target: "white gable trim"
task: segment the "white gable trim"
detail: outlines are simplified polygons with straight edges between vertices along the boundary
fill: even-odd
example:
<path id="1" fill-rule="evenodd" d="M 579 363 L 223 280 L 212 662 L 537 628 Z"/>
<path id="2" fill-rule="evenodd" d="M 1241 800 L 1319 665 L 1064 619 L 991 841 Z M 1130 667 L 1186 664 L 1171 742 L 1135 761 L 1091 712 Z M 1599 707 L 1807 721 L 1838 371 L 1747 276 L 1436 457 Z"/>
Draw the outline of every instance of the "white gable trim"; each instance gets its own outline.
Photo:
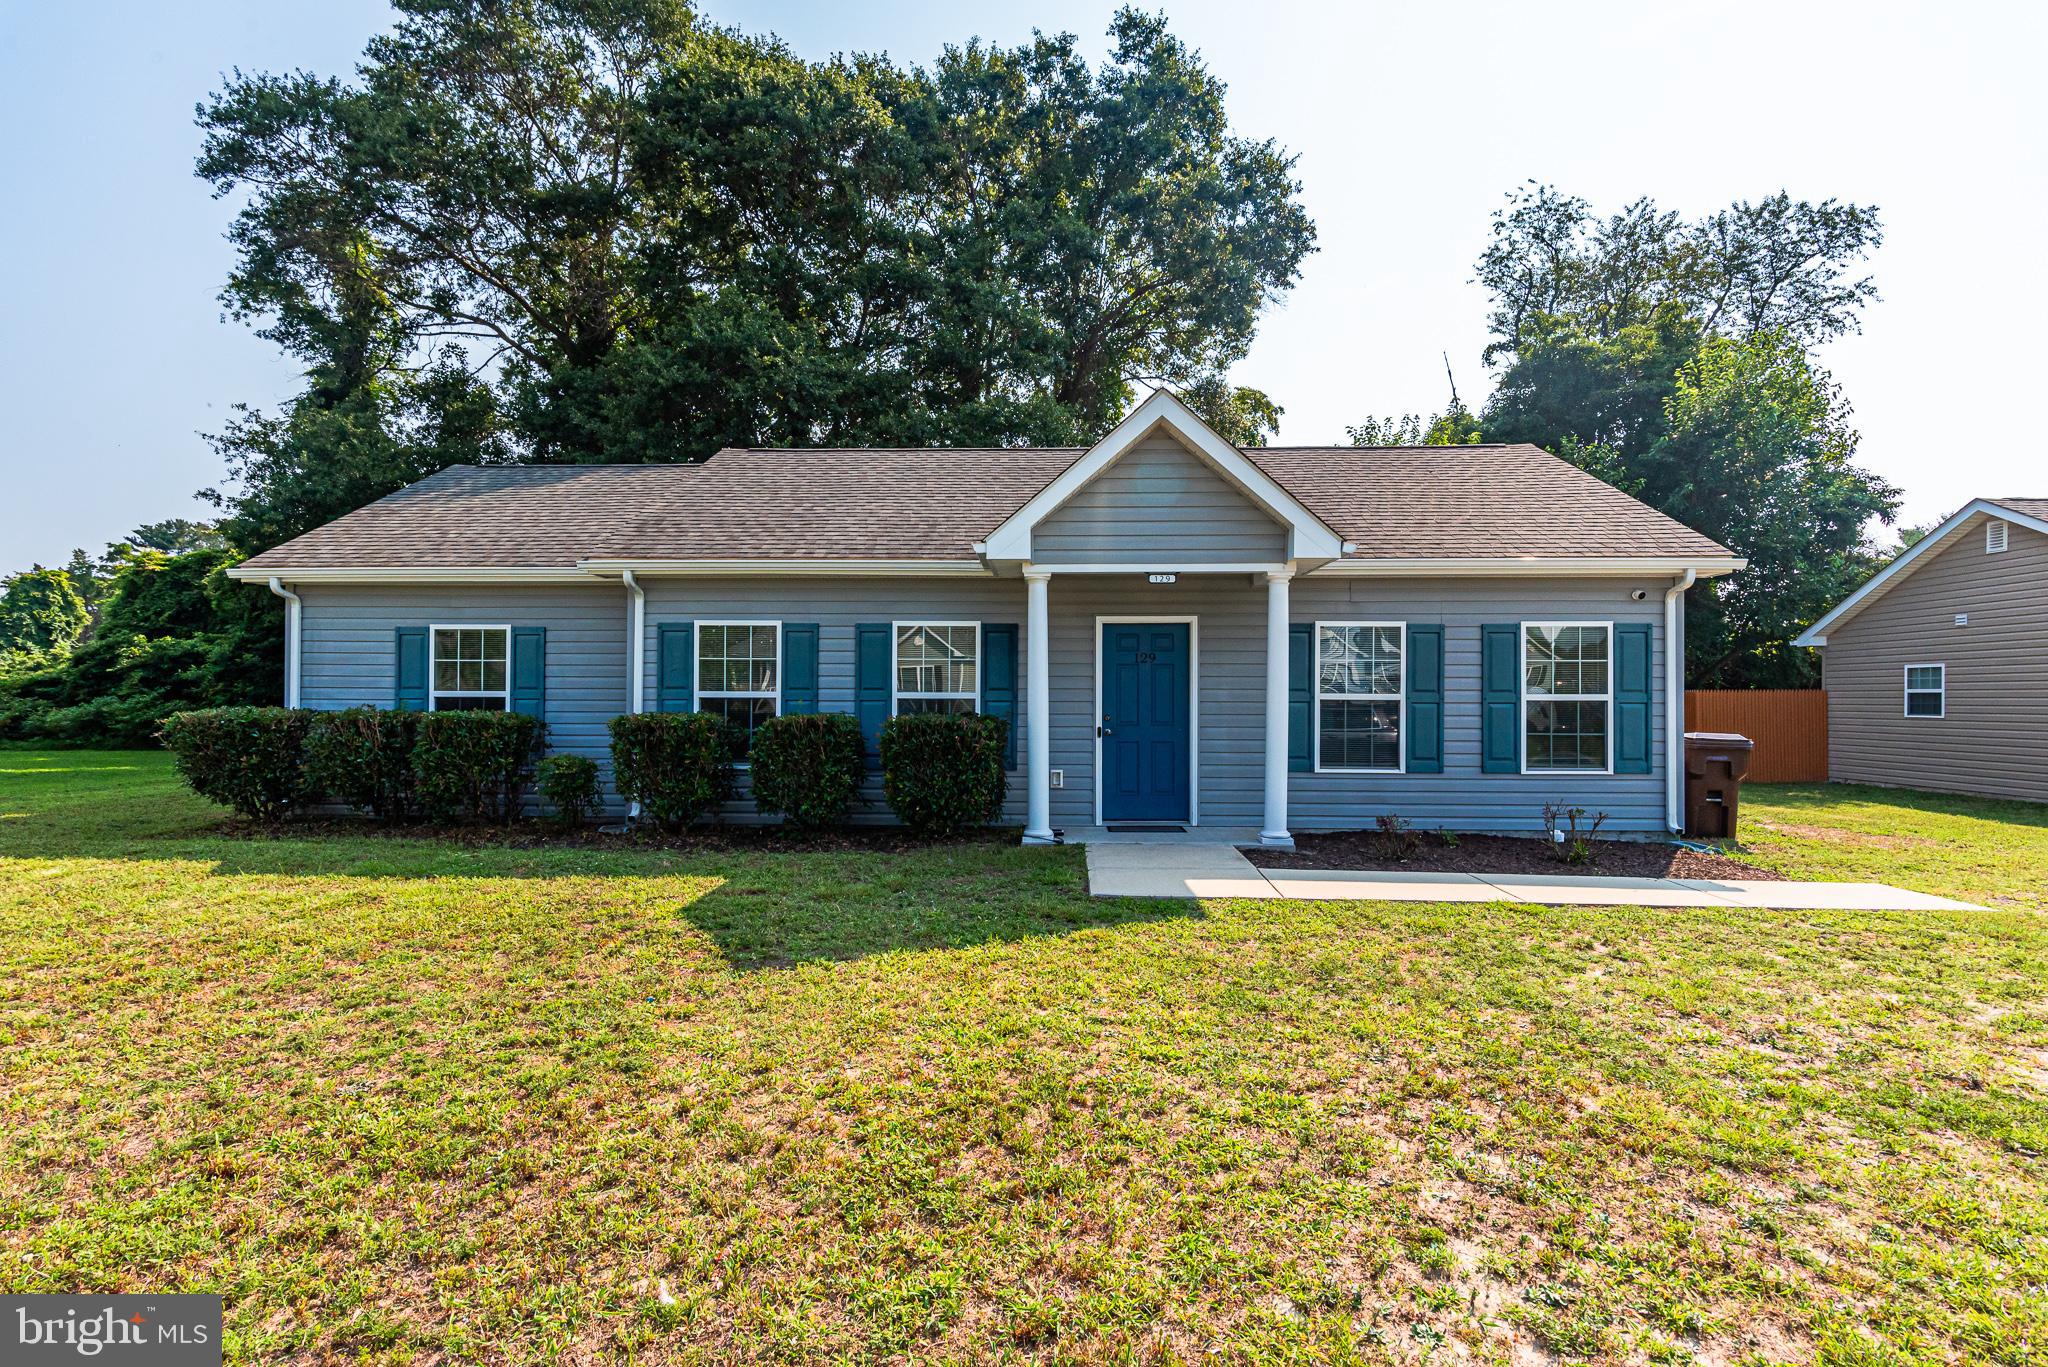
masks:
<path id="1" fill-rule="evenodd" d="M 1177 397 L 1165 389 L 1157 389 L 1102 440 L 998 527 L 986 540 L 986 556 L 992 560 L 1030 561 L 1033 528 L 1158 427 L 1166 426 L 1199 457 L 1289 530 L 1289 559 L 1335 559 L 1343 553 L 1341 537 L 1219 435 Z"/>
<path id="2" fill-rule="evenodd" d="M 2048 535 L 2048 522 L 2013 510 L 1989 499 L 1976 499 L 1953 515 L 1903 553 L 1794 639 L 1793 645 L 1812 647 L 1826 646 L 1828 632 L 1833 626 L 1846 621 L 1880 597 L 1913 567 L 1978 514 L 1986 514 Z"/>

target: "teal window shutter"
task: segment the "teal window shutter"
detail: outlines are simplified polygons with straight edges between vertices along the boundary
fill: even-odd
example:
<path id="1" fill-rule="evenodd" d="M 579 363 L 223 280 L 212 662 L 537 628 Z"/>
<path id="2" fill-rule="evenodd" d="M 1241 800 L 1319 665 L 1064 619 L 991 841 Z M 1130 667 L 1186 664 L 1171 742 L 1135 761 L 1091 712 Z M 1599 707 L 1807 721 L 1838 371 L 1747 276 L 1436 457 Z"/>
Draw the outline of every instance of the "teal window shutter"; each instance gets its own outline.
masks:
<path id="1" fill-rule="evenodd" d="M 426 711 L 428 707 L 428 653 L 427 630 L 422 627 L 399 627 L 394 634 L 396 658 L 394 708 L 400 710 Z"/>
<path id="2" fill-rule="evenodd" d="M 512 628 L 510 647 L 510 689 L 509 710 L 540 718 L 544 713 L 545 671 L 545 628 L 534 626 L 521 626 Z"/>
<path id="3" fill-rule="evenodd" d="M 1443 751 L 1444 627 L 1440 624 L 1409 624 L 1406 629 L 1407 667 L 1407 690 L 1404 723 L 1407 733 L 1407 772 L 1423 774 L 1443 773 Z"/>
<path id="4" fill-rule="evenodd" d="M 782 657 L 781 712 L 787 715 L 816 713 L 819 709 L 818 624 L 784 623 L 782 627 Z"/>
<path id="5" fill-rule="evenodd" d="M 1482 772 L 1517 774 L 1520 769 L 1520 626 L 1516 624 L 1494 624 L 1481 627 L 1482 678 L 1481 689 Z"/>
<path id="6" fill-rule="evenodd" d="M 1614 630 L 1614 771 L 1618 774 L 1646 774 L 1652 772 L 1651 724 L 1654 690 L 1652 663 L 1652 627 L 1646 623 L 1619 624 Z"/>
<path id="7" fill-rule="evenodd" d="M 890 675 L 892 650 L 891 629 L 889 623 L 869 623 L 856 625 L 856 712 L 871 769 L 879 766 L 879 739 L 881 728 L 890 715 L 892 696 Z"/>
<path id="8" fill-rule="evenodd" d="M 687 622 L 660 623 L 657 632 L 657 693 L 656 710 L 662 712 L 689 712 L 694 710 L 694 664 L 692 623 Z"/>
<path id="9" fill-rule="evenodd" d="M 1002 718 L 1009 724 L 1005 754 L 1005 768 L 1015 769 L 1017 760 L 1018 628 L 1016 624 L 986 624 L 982 625 L 982 675 L 981 712 Z"/>
<path id="10" fill-rule="evenodd" d="M 1288 767 L 1291 772 L 1313 771 L 1314 765 L 1314 628 L 1312 624 L 1298 624 L 1289 626 L 1288 695 Z"/>

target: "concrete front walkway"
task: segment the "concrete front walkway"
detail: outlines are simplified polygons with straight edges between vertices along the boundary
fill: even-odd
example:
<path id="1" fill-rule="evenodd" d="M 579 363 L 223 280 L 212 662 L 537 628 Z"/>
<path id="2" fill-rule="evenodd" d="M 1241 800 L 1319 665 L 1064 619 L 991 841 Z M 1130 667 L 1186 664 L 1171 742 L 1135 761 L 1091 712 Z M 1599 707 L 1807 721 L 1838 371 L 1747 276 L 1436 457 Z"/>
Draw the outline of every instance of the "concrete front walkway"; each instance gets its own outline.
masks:
<path id="1" fill-rule="evenodd" d="M 1458 902 L 1515 902 L 1548 905 L 1611 905 L 1870 910 L 1983 910 L 1971 904 L 1874 883 L 1855 883 L 1633 878 L 1560 875 L 1377 872 L 1258 868 L 1229 844 L 1088 844 L 1089 885 L 1094 896 Z"/>

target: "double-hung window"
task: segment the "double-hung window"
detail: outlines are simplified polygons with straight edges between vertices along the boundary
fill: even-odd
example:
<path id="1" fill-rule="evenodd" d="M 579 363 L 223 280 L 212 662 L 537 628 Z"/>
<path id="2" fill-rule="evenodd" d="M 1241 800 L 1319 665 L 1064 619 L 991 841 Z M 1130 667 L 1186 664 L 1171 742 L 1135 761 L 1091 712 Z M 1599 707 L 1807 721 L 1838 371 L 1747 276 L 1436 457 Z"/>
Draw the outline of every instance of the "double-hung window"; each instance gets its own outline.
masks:
<path id="1" fill-rule="evenodd" d="M 1316 623 L 1316 767 L 1318 771 L 1401 771 L 1405 650 L 1405 627 L 1398 623 Z"/>
<path id="2" fill-rule="evenodd" d="M 893 627 L 892 700 L 893 714 L 904 715 L 925 712 L 968 714 L 978 711 L 981 644 L 979 622 L 898 623 Z"/>
<path id="3" fill-rule="evenodd" d="M 429 710 L 477 710 L 504 711 L 509 709 L 509 626 L 435 626 L 430 629 Z"/>
<path id="4" fill-rule="evenodd" d="M 1610 771 L 1612 695 L 1612 626 L 1606 623 L 1523 624 L 1522 643 L 1524 770 L 1528 772 L 1569 771 Z"/>
<path id="5" fill-rule="evenodd" d="M 697 624 L 697 703 L 699 710 L 721 716 L 737 730 L 735 758 L 745 758 L 755 729 L 779 712 L 781 623 L 776 621 L 748 622 L 713 621 Z"/>
<path id="6" fill-rule="evenodd" d="M 1941 718 L 1945 716 L 1945 664 L 1906 665 L 1904 672 L 1904 715 L 1909 718 Z"/>

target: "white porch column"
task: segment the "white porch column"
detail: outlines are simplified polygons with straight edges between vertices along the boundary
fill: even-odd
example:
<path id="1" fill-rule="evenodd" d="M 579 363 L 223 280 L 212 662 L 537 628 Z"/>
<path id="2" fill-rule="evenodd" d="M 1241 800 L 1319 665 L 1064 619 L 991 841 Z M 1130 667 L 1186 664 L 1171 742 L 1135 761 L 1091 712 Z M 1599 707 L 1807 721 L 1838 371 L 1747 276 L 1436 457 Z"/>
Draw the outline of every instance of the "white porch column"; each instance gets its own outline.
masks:
<path id="1" fill-rule="evenodd" d="M 1294 843 L 1288 828 L 1288 745 L 1289 585 L 1292 571 L 1277 571 L 1266 574 L 1268 588 L 1264 819 L 1260 837 L 1262 845 L 1292 848 Z"/>
<path id="2" fill-rule="evenodd" d="M 1027 585 L 1027 697 L 1026 720 L 1027 775 L 1027 822 L 1022 841 L 1027 844 L 1051 844 L 1054 838 L 1050 822 L 1049 650 L 1048 599 L 1049 571 L 1027 567 L 1023 572 Z"/>

